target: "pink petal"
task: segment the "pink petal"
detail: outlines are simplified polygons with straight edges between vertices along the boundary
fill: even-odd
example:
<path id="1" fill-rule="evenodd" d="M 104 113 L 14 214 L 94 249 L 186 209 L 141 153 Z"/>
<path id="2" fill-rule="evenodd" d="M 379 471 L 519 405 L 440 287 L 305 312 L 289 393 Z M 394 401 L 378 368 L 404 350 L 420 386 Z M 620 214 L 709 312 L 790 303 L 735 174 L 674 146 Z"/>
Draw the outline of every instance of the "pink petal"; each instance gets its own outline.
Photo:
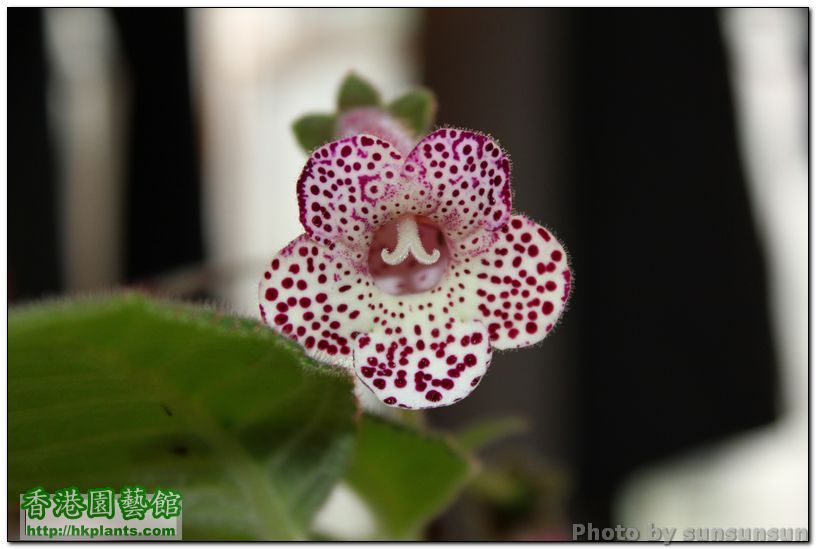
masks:
<path id="1" fill-rule="evenodd" d="M 552 329 L 563 311 L 570 292 L 571 274 L 566 253 L 563 247 L 549 231 L 521 215 L 513 215 L 506 226 L 499 231 L 499 239 L 489 251 L 477 257 L 468 259 L 455 270 L 469 297 L 455 310 L 461 316 L 471 300 L 476 302 L 475 318 L 487 325 L 493 347 L 500 349 L 524 347 L 541 341 Z"/>
<path id="2" fill-rule="evenodd" d="M 387 111 L 377 107 L 364 107 L 346 111 L 339 116 L 337 123 L 337 137 L 350 137 L 356 135 L 363 134 L 376 136 L 391 144 L 404 156 L 408 154 L 416 144 L 416 140 L 411 137 L 411 132 L 398 120 Z"/>
<path id="3" fill-rule="evenodd" d="M 352 251 L 350 258 L 355 261 L 364 261 L 375 230 L 384 223 L 403 213 L 417 213 L 422 207 L 429 208 L 428 191 L 412 183 L 405 183 L 399 175 L 404 160 L 392 145 L 374 136 L 358 135 L 327 144 L 314 151 L 301 174 L 297 187 L 301 221 L 308 235 L 318 242 L 341 244 Z"/>
<path id="4" fill-rule="evenodd" d="M 452 251 L 457 257 L 466 253 L 475 253 L 484 248 L 484 237 L 476 234 L 482 229 L 492 232 L 507 223 L 511 208 L 510 161 L 498 144 L 485 135 L 468 131 L 446 128 L 431 133 L 420 142 L 407 158 L 403 170 L 406 180 L 414 179 L 424 188 L 430 188 L 435 209 L 423 212 L 445 229 L 447 238 L 452 244 Z"/>
<path id="5" fill-rule="evenodd" d="M 264 322 L 278 332 L 301 344 L 309 355 L 323 362 L 350 367 L 352 363 L 353 341 L 359 331 L 371 329 L 371 318 L 367 304 L 364 300 L 370 282 L 361 273 L 359 268 L 328 248 L 311 240 L 307 235 L 301 235 L 280 252 L 269 264 L 259 283 L 259 309 Z"/>
<path id="6" fill-rule="evenodd" d="M 449 405 L 467 396 L 479 383 L 485 374 L 490 363 L 492 351 L 485 326 L 478 322 L 461 322 L 451 319 L 433 322 L 420 320 L 413 322 L 404 321 L 401 333 L 389 335 L 382 332 L 364 334 L 357 337 L 355 351 L 355 370 L 359 378 L 387 405 L 411 409 L 431 408 Z"/>

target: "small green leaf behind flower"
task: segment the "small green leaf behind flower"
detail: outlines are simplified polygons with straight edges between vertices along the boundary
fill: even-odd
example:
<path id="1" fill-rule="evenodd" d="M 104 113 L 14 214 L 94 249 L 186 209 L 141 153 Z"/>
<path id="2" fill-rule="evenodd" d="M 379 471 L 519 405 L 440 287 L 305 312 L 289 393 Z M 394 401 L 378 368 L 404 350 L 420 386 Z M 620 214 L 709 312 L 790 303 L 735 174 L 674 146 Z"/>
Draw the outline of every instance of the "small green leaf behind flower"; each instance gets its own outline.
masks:
<path id="1" fill-rule="evenodd" d="M 302 149 L 309 152 L 334 139 L 336 117 L 332 115 L 320 114 L 310 114 L 302 117 L 293 124 L 293 129 L 296 138 Z"/>
<path id="2" fill-rule="evenodd" d="M 380 93 L 375 87 L 352 71 L 345 78 L 341 84 L 337 103 L 339 112 L 354 108 L 365 107 L 373 107 L 380 106 L 381 102 Z"/>
<path id="3" fill-rule="evenodd" d="M 437 105 L 434 94 L 429 90 L 422 88 L 411 91 L 401 96 L 390 103 L 388 109 L 394 117 L 406 124 L 416 135 L 423 135 L 428 132 L 433 124 L 436 115 Z"/>

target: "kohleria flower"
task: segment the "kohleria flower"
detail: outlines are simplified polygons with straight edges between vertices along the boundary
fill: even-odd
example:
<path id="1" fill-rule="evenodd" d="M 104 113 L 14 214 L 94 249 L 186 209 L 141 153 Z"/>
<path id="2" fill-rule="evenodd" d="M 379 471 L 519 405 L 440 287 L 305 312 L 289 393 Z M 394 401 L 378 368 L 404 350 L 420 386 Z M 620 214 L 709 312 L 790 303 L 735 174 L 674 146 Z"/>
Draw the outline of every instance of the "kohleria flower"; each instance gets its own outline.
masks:
<path id="1" fill-rule="evenodd" d="M 415 409 L 448 405 L 464 398 L 479 384 L 490 364 L 493 349 L 518 348 L 538 343 L 554 328 L 570 293 L 570 272 L 563 247 L 549 231 L 521 215 L 511 215 L 510 161 L 500 147 L 486 135 L 447 127 L 428 135 L 404 158 L 390 143 L 371 135 L 356 135 L 327 144 L 313 151 L 298 181 L 300 217 L 306 233 L 295 239 L 271 262 L 260 283 L 260 312 L 267 325 L 302 345 L 310 355 L 323 362 L 350 368 L 387 405 Z"/>

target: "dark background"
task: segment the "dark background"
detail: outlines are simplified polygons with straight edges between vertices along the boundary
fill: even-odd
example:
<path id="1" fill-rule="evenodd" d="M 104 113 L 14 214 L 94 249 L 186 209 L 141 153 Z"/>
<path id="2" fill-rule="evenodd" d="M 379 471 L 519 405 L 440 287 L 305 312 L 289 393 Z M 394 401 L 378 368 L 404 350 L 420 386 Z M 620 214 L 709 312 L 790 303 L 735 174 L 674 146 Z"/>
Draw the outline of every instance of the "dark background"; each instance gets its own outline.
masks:
<path id="1" fill-rule="evenodd" d="M 599 527 L 613 525 L 613 497 L 630 473 L 642 466 L 775 421 L 778 412 L 776 351 L 770 335 L 766 268 L 749 202 L 745 171 L 738 147 L 733 94 L 729 85 L 727 57 L 717 11 L 708 9 L 430 9 L 422 15 L 418 44 L 423 81 L 440 99 L 439 123 L 476 128 L 499 137 L 512 156 L 516 207 L 554 229 L 570 251 L 576 280 L 571 304 L 556 334 L 534 350 L 500 354 L 493 361 L 494 375 L 462 404 L 430 413 L 430 422 L 454 429 L 477 417 L 514 413 L 528 418 L 531 430 L 490 451 L 497 460 L 509 449 L 552 465 L 568 481 L 554 511 L 557 523 L 591 522 Z M 204 261 L 199 128 L 190 97 L 188 21 L 183 10 L 115 9 L 113 19 L 129 69 L 132 103 L 128 122 L 122 284 L 150 286 L 153 278 L 179 267 Z M 42 9 L 9 9 L 8 101 L 9 297 L 12 305 L 62 292 L 58 168 L 48 123 L 46 58 Z M 431 530 L 438 540 L 473 537 L 466 509 L 456 507 Z M 181 296 L 188 299 L 207 298 L 207 289 L 196 288 Z"/>

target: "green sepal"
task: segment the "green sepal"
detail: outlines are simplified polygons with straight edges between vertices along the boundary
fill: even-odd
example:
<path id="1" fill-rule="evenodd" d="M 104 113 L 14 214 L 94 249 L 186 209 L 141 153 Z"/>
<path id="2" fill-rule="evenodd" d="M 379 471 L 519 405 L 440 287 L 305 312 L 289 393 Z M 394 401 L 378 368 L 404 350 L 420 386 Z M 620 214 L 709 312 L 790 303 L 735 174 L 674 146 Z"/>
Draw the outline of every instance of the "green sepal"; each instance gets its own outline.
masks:
<path id="1" fill-rule="evenodd" d="M 304 151 L 309 153 L 324 144 L 334 140 L 334 135 L 336 120 L 335 115 L 319 114 L 309 114 L 298 119 L 292 126 L 295 136 L 299 144 Z"/>
<path id="2" fill-rule="evenodd" d="M 389 112 L 396 118 L 401 121 L 418 136 L 423 135 L 428 132 L 432 125 L 436 114 L 437 106 L 435 95 L 429 90 L 422 88 L 418 88 L 407 93 L 392 101 L 388 107 Z"/>
<path id="3" fill-rule="evenodd" d="M 381 106 L 381 100 L 380 95 L 376 88 L 353 72 L 346 76 L 341 85 L 338 96 L 338 111 L 344 111 L 353 108 L 375 106 Z"/>

